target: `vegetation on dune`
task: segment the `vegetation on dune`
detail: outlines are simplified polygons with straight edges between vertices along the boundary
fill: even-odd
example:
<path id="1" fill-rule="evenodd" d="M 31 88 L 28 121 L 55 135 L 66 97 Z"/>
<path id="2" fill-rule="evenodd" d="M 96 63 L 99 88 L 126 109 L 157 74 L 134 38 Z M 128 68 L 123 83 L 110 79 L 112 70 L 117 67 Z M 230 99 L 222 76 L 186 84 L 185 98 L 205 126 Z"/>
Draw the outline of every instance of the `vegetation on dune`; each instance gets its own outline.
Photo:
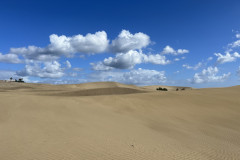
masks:
<path id="1" fill-rule="evenodd" d="M 161 91 L 168 91 L 168 89 L 166 88 L 159 87 L 157 88 L 156 89 L 156 90 Z"/>

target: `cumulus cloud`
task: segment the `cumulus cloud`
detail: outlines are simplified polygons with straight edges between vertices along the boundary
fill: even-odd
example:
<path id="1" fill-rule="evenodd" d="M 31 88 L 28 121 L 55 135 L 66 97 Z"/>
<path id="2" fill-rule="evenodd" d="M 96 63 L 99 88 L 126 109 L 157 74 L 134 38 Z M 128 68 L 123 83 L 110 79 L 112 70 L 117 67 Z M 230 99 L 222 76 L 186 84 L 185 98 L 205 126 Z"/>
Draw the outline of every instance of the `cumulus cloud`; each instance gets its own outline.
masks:
<path id="1" fill-rule="evenodd" d="M 143 58 L 144 56 L 143 61 L 145 63 L 149 63 L 161 65 L 165 65 L 171 63 L 171 61 L 166 59 L 166 57 L 162 55 L 158 54 L 153 54 L 145 55 L 144 53 Z"/>
<path id="2" fill-rule="evenodd" d="M 176 53 L 179 55 L 180 54 L 190 53 L 189 52 L 189 51 L 185 49 L 178 49 Z"/>
<path id="3" fill-rule="evenodd" d="M 89 77 L 88 77 L 90 81 L 114 81 L 127 84 L 144 85 L 157 84 L 161 84 L 165 82 L 166 82 L 166 78 L 165 73 L 164 71 L 160 71 L 144 69 L 138 68 L 139 69 L 131 70 L 128 72 L 116 72 L 111 71 L 95 72 L 89 75 Z"/>
<path id="4" fill-rule="evenodd" d="M 233 55 L 235 58 L 240 58 L 240 54 L 238 52 L 234 52 Z"/>
<path id="5" fill-rule="evenodd" d="M 171 47 L 170 46 L 166 46 L 163 50 L 162 53 L 165 54 L 175 54 L 176 51 Z"/>
<path id="6" fill-rule="evenodd" d="M 233 42 L 231 46 L 232 46 L 232 48 L 240 47 L 240 40 L 236 40 L 238 41 Z"/>
<path id="7" fill-rule="evenodd" d="M 104 58 L 103 64 L 110 67 L 121 69 L 128 69 L 132 68 L 137 64 L 143 63 L 142 62 L 143 54 L 141 52 L 130 50 L 129 52 L 125 53 L 118 53 L 115 58 L 110 57 L 105 59 Z"/>
<path id="8" fill-rule="evenodd" d="M 131 50 L 141 49 L 149 45 L 150 41 L 150 37 L 149 36 L 145 34 L 140 32 L 138 33 L 132 34 L 128 31 L 126 30 L 122 30 L 122 31 L 118 36 L 117 38 L 113 40 L 111 45 L 110 47 L 112 52 L 117 53 L 123 53 L 127 52 Z"/>
<path id="9" fill-rule="evenodd" d="M 92 67 L 92 69 L 97 70 L 110 70 L 114 68 L 121 69 L 132 69 L 136 64 L 147 63 L 157 64 L 161 65 L 165 65 L 170 63 L 170 61 L 166 59 L 166 57 L 159 54 L 152 55 L 154 54 L 147 55 L 141 52 L 131 50 L 126 53 L 118 53 L 114 58 L 112 57 L 106 58 L 101 62 L 96 63 L 91 63 Z"/>
<path id="10" fill-rule="evenodd" d="M 118 36 L 117 38 L 112 41 L 111 46 L 107 37 L 107 33 L 104 31 L 100 31 L 93 34 L 89 33 L 84 36 L 80 34 L 73 36 L 68 37 L 64 35 L 59 36 L 55 34 L 49 36 L 50 40 L 50 44 L 45 47 L 30 46 L 26 47 L 16 48 L 11 48 L 8 56 L 14 56 L 21 55 L 24 59 L 40 61 L 52 61 L 57 60 L 60 56 L 71 57 L 75 55 L 73 54 L 80 53 L 91 54 L 107 52 L 108 51 L 116 53 L 125 53 L 131 50 L 135 50 L 144 48 L 151 42 L 149 36 L 141 32 L 133 34 L 126 30 L 123 30 Z M 17 63 L 16 59 L 14 62 Z"/>
<path id="11" fill-rule="evenodd" d="M 106 71 L 114 69 L 115 68 L 106 65 L 102 62 L 98 62 L 96 63 L 90 63 L 92 70 L 101 71 Z"/>
<path id="12" fill-rule="evenodd" d="M 163 49 L 162 54 L 167 54 L 176 55 L 174 56 L 179 55 L 183 55 L 181 54 L 189 53 L 189 51 L 185 49 L 181 49 L 175 50 L 170 46 L 168 45 Z"/>
<path id="13" fill-rule="evenodd" d="M 31 76 L 43 78 L 59 78 L 63 76 L 64 76 L 64 69 L 62 68 L 60 63 L 56 61 L 51 61 L 53 62 L 45 62 L 42 64 L 38 62 L 26 64 L 25 68 L 22 70 L 15 73 L 19 76 Z"/>
<path id="14" fill-rule="evenodd" d="M 218 64 L 222 64 L 230 62 L 233 62 L 237 60 L 237 58 L 240 58 L 240 54 L 238 53 L 238 49 L 240 46 L 240 42 L 239 37 L 240 39 L 240 34 L 238 33 L 235 35 L 236 37 L 238 39 L 228 44 L 225 51 L 225 55 L 220 53 L 214 53 L 215 56 L 217 56 L 217 62 Z"/>
<path id="15" fill-rule="evenodd" d="M 26 47 L 16 48 L 11 48 L 10 51 L 11 55 L 12 54 L 20 55 L 24 57 L 24 59 L 31 60 L 46 61 L 50 61 L 58 59 L 61 54 L 57 52 L 56 53 L 52 51 L 49 50 L 47 46 L 47 48 L 42 48 L 34 46 L 30 46 Z"/>
<path id="16" fill-rule="evenodd" d="M 165 73 L 157 71 L 140 69 L 136 70 L 132 70 L 136 64 L 149 63 L 159 65 L 165 65 L 171 63 L 164 54 L 180 55 L 190 52 L 185 49 L 179 49 L 175 50 L 169 46 L 165 47 L 162 53 L 158 54 L 146 54 L 142 53 L 142 49 L 148 46 L 151 42 L 150 38 L 148 35 L 141 32 L 135 33 L 131 33 L 126 30 L 122 30 L 120 34 L 115 39 L 110 42 L 107 37 L 107 33 L 104 31 L 100 31 L 93 34 L 79 35 L 69 36 L 53 34 L 49 36 L 50 42 L 47 46 L 43 47 L 33 46 L 35 45 L 18 48 L 11 48 L 8 54 L 4 55 L 0 53 L 0 62 L 15 63 L 25 63 L 25 68 L 16 72 L 17 76 L 30 76 L 44 78 L 60 78 L 67 75 L 74 77 L 77 75 L 74 71 L 72 75 L 69 74 L 76 69 L 69 69 L 73 67 L 69 61 L 63 62 L 63 68 L 59 62 L 58 62 L 61 57 L 72 57 L 79 52 L 81 55 L 88 54 L 92 54 L 108 52 L 116 53 L 114 55 L 96 63 L 89 63 L 94 71 L 95 72 L 110 73 L 114 69 L 131 69 L 131 72 L 119 73 L 114 72 L 115 76 L 120 75 L 119 79 L 124 83 L 143 83 L 139 81 L 129 80 L 133 77 L 137 76 L 143 80 L 139 74 L 148 75 L 153 78 L 154 82 L 157 82 L 156 76 L 162 81 Z M 185 57 L 174 59 L 177 61 Z M 126 76 L 123 80 L 120 77 Z M 150 79 L 145 79 L 147 83 Z"/>
<path id="17" fill-rule="evenodd" d="M 55 60 L 61 56 L 71 57 L 72 56 L 76 53 L 100 53 L 106 51 L 109 41 L 107 38 L 107 35 L 105 31 L 100 31 L 102 32 L 97 32 L 94 34 L 90 34 L 90 33 L 85 36 L 79 34 L 71 37 L 64 36 L 66 35 L 59 36 L 55 34 L 50 35 L 50 43 L 47 47 L 43 48 L 34 46 L 31 46 L 19 48 L 11 48 L 10 51 L 11 54 L 15 54 L 22 55 L 25 59 L 29 59 L 41 61 L 51 61 Z"/>
<path id="18" fill-rule="evenodd" d="M 73 52 L 86 53 L 99 53 L 103 52 L 107 49 L 109 41 L 107 38 L 107 35 L 105 31 L 100 31 L 93 34 L 88 33 L 86 36 L 81 35 L 81 34 L 73 36 L 74 37 L 67 37 L 63 35 L 64 36 L 58 36 L 54 34 L 50 36 L 50 40 L 51 44 L 50 48 L 57 51 L 57 50 L 65 52 L 69 52 L 69 51 Z"/>
<path id="19" fill-rule="evenodd" d="M 15 64 L 20 63 L 22 63 L 22 60 L 19 59 L 18 55 L 14 54 L 4 54 L 0 53 L 0 62 L 9 63 L 17 63 Z"/>
<path id="20" fill-rule="evenodd" d="M 140 69 L 134 70 L 129 71 L 131 72 L 127 72 L 123 74 L 123 80 L 122 80 L 124 83 L 140 85 L 160 84 L 165 82 L 166 81 L 165 72 L 163 71 L 150 70 L 144 69 L 138 68 Z"/>
<path id="21" fill-rule="evenodd" d="M 238 58 L 240 58 L 240 54 L 237 52 L 233 52 L 235 53 L 231 54 L 227 52 L 225 55 L 224 55 L 220 53 L 215 53 L 214 55 L 218 57 L 217 59 L 217 63 L 221 64 L 229 62 L 233 62 L 234 61 Z"/>
<path id="22" fill-rule="evenodd" d="M 82 77 L 74 78 L 75 74 L 64 77 L 61 79 L 43 79 L 42 83 L 47 83 L 62 84 L 91 82 L 102 81 L 113 81 L 127 84 L 144 85 L 157 85 L 165 83 L 167 79 L 164 71 L 160 71 L 144 69 L 139 68 L 137 69 L 131 70 L 127 72 L 122 72 L 118 70 L 110 71 L 96 71 L 89 74 L 83 79 Z"/>
<path id="23" fill-rule="evenodd" d="M 186 57 L 183 57 L 179 58 L 175 58 L 174 61 L 178 61 L 186 59 Z"/>
<path id="24" fill-rule="evenodd" d="M 196 70 L 200 68 L 200 66 L 201 68 L 203 64 L 200 62 L 194 66 L 191 66 L 187 64 L 184 64 L 181 66 L 187 69 L 191 69 Z"/>
<path id="25" fill-rule="evenodd" d="M 238 40 L 237 40 L 233 42 L 228 44 L 228 47 L 227 52 L 229 52 L 236 48 L 240 47 L 240 42 L 239 37 L 240 39 L 240 34 L 238 33 L 235 35 Z"/>
<path id="26" fill-rule="evenodd" d="M 202 72 L 198 73 L 195 74 L 192 80 L 192 83 L 200 83 L 215 82 L 220 82 L 226 80 L 231 74 L 230 72 L 226 74 L 220 75 L 222 76 L 217 76 L 217 75 L 219 71 L 217 67 L 208 67 L 207 69 L 203 69 Z"/>

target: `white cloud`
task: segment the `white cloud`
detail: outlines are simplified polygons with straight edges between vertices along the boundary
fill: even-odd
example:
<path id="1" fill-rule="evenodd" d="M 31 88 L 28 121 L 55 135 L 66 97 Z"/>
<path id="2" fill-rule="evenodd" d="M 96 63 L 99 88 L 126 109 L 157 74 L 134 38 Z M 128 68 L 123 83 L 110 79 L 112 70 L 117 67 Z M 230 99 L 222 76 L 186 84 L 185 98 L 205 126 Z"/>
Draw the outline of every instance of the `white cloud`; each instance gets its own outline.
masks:
<path id="1" fill-rule="evenodd" d="M 78 73 L 74 72 L 72 72 L 67 74 L 71 77 L 77 77 L 78 75 Z"/>
<path id="2" fill-rule="evenodd" d="M 232 54 L 231 54 L 227 52 L 225 55 L 223 55 L 220 53 L 215 53 L 214 55 L 218 57 L 217 60 L 218 63 L 221 64 L 229 62 L 233 62 L 234 61 L 238 58 L 240 58 L 240 54 L 236 52 L 235 52 Z"/>
<path id="3" fill-rule="evenodd" d="M 236 35 L 236 38 L 240 38 L 240 34 L 238 32 Z"/>
<path id="4" fill-rule="evenodd" d="M 90 63 L 90 65 L 91 65 L 93 70 L 100 71 L 106 71 L 111 70 L 114 68 L 112 67 L 107 66 L 102 62 L 99 62 L 95 63 Z"/>
<path id="5" fill-rule="evenodd" d="M 162 53 L 165 54 L 175 54 L 176 52 L 172 47 L 168 46 L 167 46 L 163 49 Z"/>
<path id="6" fill-rule="evenodd" d="M 50 35 L 50 43 L 48 46 L 44 47 L 31 46 L 19 48 L 11 48 L 9 55 L 17 57 L 17 55 L 22 56 L 27 64 L 31 63 L 35 63 L 50 62 L 58 60 L 61 56 L 70 57 L 77 53 L 101 53 L 107 51 L 111 51 L 118 54 L 114 57 L 106 58 L 101 62 L 94 64 L 93 62 L 91 65 L 94 70 L 109 70 L 113 68 L 126 69 L 133 68 L 136 64 L 145 63 L 159 64 L 162 65 L 169 64 L 170 62 L 164 55 L 158 54 L 151 54 L 147 55 L 142 53 L 141 49 L 147 46 L 151 42 L 149 36 L 141 32 L 133 34 L 126 30 L 122 30 L 118 37 L 112 41 L 111 45 L 109 45 L 109 41 L 107 35 L 105 31 L 99 31 L 94 34 L 90 34 L 90 33 L 85 36 L 79 34 L 74 36 L 68 37 L 64 35 L 59 36 L 55 34 Z M 169 46 L 166 46 L 163 52 L 165 54 L 170 54 L 177 55 L 181 54 L 188 53 L 188 50 L 182 49 L 175 50 Z M 17 63 L 20 62 L 16 57 L 13 62 Z M 66 62 L 67 67 L 71 66 L 71 64 Z M 140 51 L 136 51 L 138 48 Z"/>
<path id="7" fill-rule="evenodd" d="M 96 71 L 89 74 L 83 79 L 77 75 L 79 77 L 75 78 L 76 74 L 69 74 L 69 77 L 64 77 L 61 79 L 43 79 L 42 83 L 47 83 L 62 84 L 91 82 L 102 81 L 113 81 L 127 84 L 144 85 L 157 85 L 165 83 L 167 79 L 164 71 L 160 71 L 144 69 L 139 68 L 137 69 L 131 70 L 128 72 L 123 72 L 118 70 L 110 71 Z"/>
<path id="8" fill-rule="evenodd" d="M 111 45 L 110 47 L 112 52 L 117 53 L 123 53 L 127 52 L 131 50 L 141 49 L 149 45 L 150 41 L 150 37 L 149 36 L 145 34 L 140 32 L 138 33 L 132 34 L 128 31 L 126 30 L 122 30 L 122 31 L 115 40 L 113 40 Z"/>
<path id="9" fill-rule="evenodd" d="M 238 47 L 240 47 L 240 42 L 239 37 L 240 39 L 240 34 L 238 33 L 235 35 L 238 40 L 237 40 L 233 42 L 228 44 L 228 47 L 227 52 L 229 52 Z"/>
<path id="10" fill-rule="evenodd" d="M 0 62 L 9 63 L 22 63 L 22 59 L 21 61 L 18 56 L 15 54 L 4 54 L 0 53 Z"/>
<path id="11" fill-rule="evenodd" d="M 180 61 L 180 59 L 179 58 L 175 58 L 174 61 Z"/>
<path id="12" fill-rule="evenodd" d="M 100 31 L 102 32 L 97 32 L 94 34 L 90 34 L 90 33 L 85 36 L 79 34 L 71 37 L 64 36 L 66 35 L 59 36 L 55 34 L 50 35 L 50 43 L 47 47 L 43 48 L 34 46 L 31 46 L 19 48 L 11 48 L 9 53 L 21 55 L 26 59 L 31 59 L 41 61 L 51 61 L 55 60 L 61 56 L 63 55 L 67 57 L 71 57 L 72 56 L 76 53 L 101 53 L 105 51 L 108 47 L 109 40 L 107 39 L 107 35 L 105 31 Z"/>
<path id="13" fill-rule="evenodd" d="M 24 57 L 25 59 L 29 60 L 46 61 L 50 61 L 58 59 L 63 53 L 61 52 L 55 52 L 54 50 L 50 50 L 48 47 L 44 48 L 42 48 L 34 46 L 27 46 L 29 47 L 16 48 L 12 48 L 10 49 L 10 53 L 20 55 Z"/>
<path id="14" fill-rule="evenodd" d="M 238 40 L 236 40 L 233 42 L 228 44 L 225 51 L 225 55 L 224 55 L 220 53 L 214 53 L 214 55 L 218 57 L 217 59 L 217 63 L 222 64 L 224 63 L 236 61 L 237 58 L 240 58 L 240 54 L 237 52 L 235 52 L 239 50 L 237 50 L 240 46 L 240 42 L 239 37 L 240 39 L 240 34 L 238 33 L 235 35 Z"/>
<path id="15" fill-rule="evenodd" d="M 232 48 L 240 47 L 240 40 L 236 40 L 238 41 L 233 42 L 231 46 L 232 46 Z"/>
<path id="16" fill-rule="evenodd" d="M 203 64 L 200 62 L 194 66 L 190 66 L 187 64 L 183 64 L 182 66 L 187 69 L 191 69 L 196 70 L 200 68 Z"/>
<path id="17" fill-rule="evenodd" d="M 114 68 L 121 69 L 132 69 L 136 64 L 147 63 L 157 64 L 161 65 L 165 65 L 170 63 L 170 61 L 166 59 L 166 57 L 159 54 L 152 55 L 154 54 L 147 55 L 137 51 L 131 50 L 126 53 L 118 53 L 114 58 L 112 57 L 106 58 L 101 62 L 96 63 L 91 63 L 92 67 L 92 69 L 97 70 L 109 70 Z"/>
<path id="18" fill-rule="evenodd" d="M 109 41 L 107 37 L 107 33 L 104 31 L 100 31 L 93 34 L 88 33 L 86 36 L 81 35 L 81 34 L 73 36 L 68 37 L 64 35 L 59 36 L 55 34 L 49 36 L 50 40 L 50 44 L 48 46 L 44 47 L 31 46 L 18 48 L 10 48 L 10 56 L 17 55 L 21 55 L 25 59 L 30 60 L 43 61 L 41 62 L 52 61 L 57 60 L 60 56 L 71 57 L 75 55 L 73 54 L 80 53 L 93 54 L 98 53 L 102 53 L 110 50 L 111 52 L 118 53 L 123 53 L 127 52 L 131 50 L 141 49 L 147 46 L 151 42 L 149 36 L 143 33 L 139 32 L 140 33 L 131 34 L 129 31 L 123 30 L 118 36 L 115 40 L 113 40 L 111 45 L 109 45 Z M 16 59 L 14 62 L 17 63 Z"/>
<path id="19" fill-rule="evenodd" d="M 66 64 L 66 68 L 69 69 L 71 68 L 71 64 L 68 60 L 64 63 Z"/>
<path id="20" fill-rule="evenodd" d="M 177 55 L 182 54 L 189 53 L 189 51 L 185 49 L 178 49 L 177 51 Z"/>
<path id="21" fill-rule="evenodd" d="M 16 77 L 16 72 L 15 71 L 1 70 L 0 71 L 0 80 L 9 80 L 10 77 L 16 78 L 15 75 Z"/>
<path id="22" fill-rule="evenodd" d="M 238 52 L 234 52 L 233 55 L 234 57 L 239 58 L 240 58 L 240 54 Z"/>
<path id="23" fill-rule="evenodd" d="M 77 71 L 78 72 L 83 71 L 83 68 L 79 68 L 75 67 L 77 68 L 73 68 L 73 71 Z"/>
<path id="24" fill-rule="evenodd" d="M 56 61 L 51 61 L 53 62 L 45 62 L 42 64 L 38 62 L 31 63 L 27 64 L 26 65 L 24 69 L 20 71 L 18 71 L 15 73 L 19 76 L 31 76 L 43 78 L 59 78 L 63 76 L 64 76 L 64 70 L 65 69 L 61 68 L 61 64 Z M 42 66 L 43 64 L 43 68 Z"/>
<path id="25" fill-rule="evenodd" d="M 140 69 L 134 70 L 129 71 L 131 72 L 127 72 L 123 74 L 123 80 L 122 80 L 124 83 L 142 85 L 159 84 L 164 83 L 166 81 L 165 72 L 163 71 L 150 70 L 144 69 L 138 68 Z"/>
<path id="26" fill-rule="evenodd" d="M 162 54 L 169 54 L 177 56 L 175 55 L 181 55 L 187 53 L 189 53 L 189 51 L 185 49 L 178 49 L 177 51 L 172 48 L 172 47 L 167 45 L 164 49 L 163 48 Z"/>
<path id="27" fill-rule="evenodd" d="M 148 46 L 151 42 L 149 36 L 140 32 L 133 34 L 126 30 L 122 30 L 120 34 L 110 44 L 105 31 L 100 31 L 93 34 L 80 35 L 69 36 L 53 34 L 49 36 L 50 42 L 47 46 L 43 47 L 34 46 L 30 46 L 18 48 L 11 48 L 9 53 L 4 55 L 0 53 L 0 62 L 19 63 L 25 63 L 25 69 L 15 72 L 19 76 L 30 76 L 44 78 L 59 78 L 71 73 L 74 69 L 69 70 L 72 66 L 69 61 L 63 62 L 63 68 L 58 61 L 62 56 L 67 57 L 72 57 L 79 52 L 79 55 L 111 52 L 116 53 L 114 56 L 106 58 L 102 61 L 95 63 L 90 63 L 94 71 L 108 71 L 108 73 L 113 69 L 133 69 L 136 64 L 149 63 L 161 65 L 165 65 L 171 63 L 164 54 L 180 55 L 190 52 L 185 49 L 179 49 L 175 50 L 169 46 L 166 46 L 161 54 L 146 54 L 142 53 L 142 49 Z M 131 81 L 127 77 L 134 76 L 139 73 L 147 75 L 163 73 L 159 71 L 139 69 L 128 72 L 124 74 L 120 73 L 117 75 L 126 76 L 122 81 Z M 182 58 L 176 58 L 176 62 Z M 71 76 L 77 76 L 74 72 Z M 68 70 L 65 75 L 64 70 Z M 186 57 L 182 57 L 183 60 Z M 133 83 L 138 83 L 137 81 Z"/>
<path id="28" fill-rule="evenodd" d="M 210 61 L 214 58 L 212 57 L 210 57 L 206 60 Z"/>
<path id="29" fill-rule="evenodd" d="M 145 63 L 149 63 L 161 65 L 165 65 L 170 63 L 170 60 L 167 60 L 165 56 L 159 54 L 155 54 L 145 55 L 144 53 L 143 58 L 144 56 L 143 62 Z"/>
<path id="30" fill-rule="evenodd" d="M 0 70 L 0 80 L 10 80 L 10 77 L 14 78 L 12 79 L 17 79 L 18 80 L 20 78 L 24 78 L 22 79 L 26 82 L 31 82 L 31 83 L 33 82 L 29 80 L 29 77 L 24 76 L 20 76 L 16 75 L 16 71 L 2 70 Z"/>
<path id="31" fill-rule="evenodd" d="M 229 53 L 233 51 L 237 48 L 240 47 L 240 42 L 239 37 L 240 39 L 240 35 L 238 32 L 235 36 L 238 40 L 233 41 L 235 42 L 230 43 L 227 45 L 227 49 L 226 49 L 225 53 Z"/>
<path id="32" fill-rule="evenodd" d="M 196 73 L 193 78 L 192 81 L 192 83 L 200 83 L 215 82 L 220 82 L 225 80 L 229 77 L 231 73 L 230 72 L 226 74 L 220 75 L 222 76 L 217 76 L 217 74 L 219 71 L 217 67 L 208 67 L 207 69 L 203 69 L 201 73 Z"/>
<path id="33" fill-rule="evenodd" d="M 58 36 L 54 34 L 50 36 L 50 43 L 51 41 L 50 49 L 55 50 L 53 51 L 58 51 L 66 53 L 68 52 L 91 53 L 99 53 L 103 52 L 107 49 L 109 41 L 107 38 L 107 35 L 105 31 L 100 31 L 93 34 L 88 33 L 86 36 L 84 36 L 79 34 L 72 37 L 67 37 L 63 35 L 62 36 Z"/>
<path id="34" fill-rule="evenodd" d="M 89 80 L 92 81 L 114 81 L 127 84 L 144 85 L 161 84 L 165 82 L 166 82 L 165 72 L 164 71 L 160 71 L 144 69 L 138 68 L 140 69 L 132 70 L 128 71 L 130 72 L 115 72 L 111 71 L 97 72 L 90 74 Z"/>
<path id="35" fill-rule="evenodd" d="M 114 68 L 123 69 L 127 69 L 132 68 L 137 64 L 143 63 L 141 62 L 143 61 L 142 59 L 144 55 L 140 52 L 131 50 L 129 52 L 125 53 L 118 53 L 115 58 L 110 57 L 105 59 L 104 58 L 103 64 L 107 66 L 113 67 Z"/>

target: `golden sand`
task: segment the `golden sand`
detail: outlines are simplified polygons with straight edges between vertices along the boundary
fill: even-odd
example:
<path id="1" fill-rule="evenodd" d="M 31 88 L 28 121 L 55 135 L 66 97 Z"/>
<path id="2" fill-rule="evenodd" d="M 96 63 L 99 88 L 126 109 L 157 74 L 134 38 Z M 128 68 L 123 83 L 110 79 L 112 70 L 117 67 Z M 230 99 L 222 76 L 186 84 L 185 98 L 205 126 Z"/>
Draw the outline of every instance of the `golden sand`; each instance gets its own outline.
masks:
<path id="1" fill-rule="evenodd" d="M 149 160 L 235 160 L 240 159 L 240 86 L 225 88 L 191 89 L 187 88 L 183 91 L 175 91 L 177 87 L 169 87 L 167 92 L 160 91 L 156 91 L 154 86 L 140 87 L 110 82 L 104 82 L 70 85 L 24 84 L 12 82 L 0 82 L 0 160 Z"/>

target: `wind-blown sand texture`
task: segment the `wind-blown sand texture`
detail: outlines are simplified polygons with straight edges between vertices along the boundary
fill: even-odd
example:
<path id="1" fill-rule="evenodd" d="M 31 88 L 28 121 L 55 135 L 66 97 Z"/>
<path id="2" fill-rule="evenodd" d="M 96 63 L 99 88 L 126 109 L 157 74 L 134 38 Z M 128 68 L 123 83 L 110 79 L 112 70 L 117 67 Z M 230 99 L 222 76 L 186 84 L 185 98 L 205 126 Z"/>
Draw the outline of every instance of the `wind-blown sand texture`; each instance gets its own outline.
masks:
<path id="1" fill-rule="evenodd" d="M 110 82 L 105 82 L 69 85 L 23 84 L 12 82 L 0 82 L 0 160 L 209 160 L 235 160 L 240 159 L 240 86 L 225 88 L 193 89 L 189 88 L 183 91 L 175 91 L 177 87 L 170 87 L 168 92 L 154 90 L 156 86 L 140 87 Z"/>

